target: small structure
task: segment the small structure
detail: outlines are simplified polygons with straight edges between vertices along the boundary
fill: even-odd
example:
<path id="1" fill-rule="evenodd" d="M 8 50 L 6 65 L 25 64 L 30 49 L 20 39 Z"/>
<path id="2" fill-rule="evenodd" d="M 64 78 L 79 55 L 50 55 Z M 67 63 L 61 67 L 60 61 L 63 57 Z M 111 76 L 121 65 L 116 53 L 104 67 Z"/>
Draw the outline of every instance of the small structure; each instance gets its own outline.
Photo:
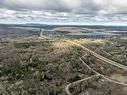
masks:
<path id="1" fill-rule="evenodd" d="M 43 35 L 43 32 L 44 30 L 40 28 L 40 37 L 44 36 Z"/>

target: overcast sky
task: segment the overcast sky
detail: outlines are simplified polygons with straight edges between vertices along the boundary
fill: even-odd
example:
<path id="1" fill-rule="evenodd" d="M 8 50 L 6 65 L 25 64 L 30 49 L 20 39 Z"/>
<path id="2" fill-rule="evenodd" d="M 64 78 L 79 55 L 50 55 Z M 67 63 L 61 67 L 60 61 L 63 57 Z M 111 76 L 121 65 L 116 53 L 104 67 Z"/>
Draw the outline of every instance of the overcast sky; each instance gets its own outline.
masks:
<path id="1" fill-rule="evenodd" d="M 28 23 L 26 22 L 33 23 L 56 23 L 63 24 L 61 23 L 68 24 L 120 24 L 122 25 L 127 24 L 127 0 L 0 0 L 0 22 L 3 23 Z"/>

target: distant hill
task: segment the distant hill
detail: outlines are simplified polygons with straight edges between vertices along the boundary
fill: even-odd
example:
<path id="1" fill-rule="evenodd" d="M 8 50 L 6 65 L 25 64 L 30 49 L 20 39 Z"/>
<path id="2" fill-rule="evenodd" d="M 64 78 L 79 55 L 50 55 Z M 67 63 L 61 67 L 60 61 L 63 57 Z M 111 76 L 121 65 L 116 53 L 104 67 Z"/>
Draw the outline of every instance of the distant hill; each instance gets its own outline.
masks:
<path id="1" fill-rule="evenodd" d="M 29 27 L 40 28 L 49 29 L 53 29 L 59 27 L 72 27 L 85 28 L 97 29 L 101 29 L 114 30 L 127 31 L 127 26 L 110 26 L 96 25 L 55 25 L 41 24 L 28 23 L 26 24 L 0 24 L 0 27 Z"/>

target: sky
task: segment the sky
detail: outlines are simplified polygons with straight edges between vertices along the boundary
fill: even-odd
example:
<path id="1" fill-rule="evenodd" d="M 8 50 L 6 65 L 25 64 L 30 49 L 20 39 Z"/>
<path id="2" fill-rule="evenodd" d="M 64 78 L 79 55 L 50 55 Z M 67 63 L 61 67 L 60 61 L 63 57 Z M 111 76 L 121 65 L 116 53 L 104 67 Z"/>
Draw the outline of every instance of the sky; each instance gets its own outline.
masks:
<path id="1" fill-rule="evenodd" d="M 89 25 L 89 24 L 93 25 L 97 24 L 102 25 L 109 25 L 107 24 L 114 25 L 127 25 L 127 0 L 0 0 L 0 23 L 33 23 L 52 24 L 84 24 Z"/>

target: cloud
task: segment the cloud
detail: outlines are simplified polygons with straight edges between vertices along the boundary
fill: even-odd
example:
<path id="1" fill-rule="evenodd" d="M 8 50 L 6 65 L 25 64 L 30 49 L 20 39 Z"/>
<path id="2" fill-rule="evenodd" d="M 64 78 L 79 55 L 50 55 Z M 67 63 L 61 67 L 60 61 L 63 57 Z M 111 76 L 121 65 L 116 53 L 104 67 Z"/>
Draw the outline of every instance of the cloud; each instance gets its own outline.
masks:
<path id="1" fill-rule="evenodd" d="M 126 22 L 127 20 L 127 0 L 0 0 L 0 22 L 3 18 L 3 20 L 10 21 L 28 21 L 52 22 L 92 22 L 117 22 L 121 21 L 122 22 Z"/>
<path id="2" fill-rule="evenodd" d="M 47 10 L 60 12 L 64 12 L 81 13 L 118 13 L 116 12 L 121 13 L 127 13 L 127 9 L 126 11 L 127 5 L 127 0 L 72 0 L 74 1 L 70 0 L 1 0 L 0 2 L 0 6 L 3 8 L 5 8 L 13 10 L 38 10 L 42 11 L 43 10 Z"/>

